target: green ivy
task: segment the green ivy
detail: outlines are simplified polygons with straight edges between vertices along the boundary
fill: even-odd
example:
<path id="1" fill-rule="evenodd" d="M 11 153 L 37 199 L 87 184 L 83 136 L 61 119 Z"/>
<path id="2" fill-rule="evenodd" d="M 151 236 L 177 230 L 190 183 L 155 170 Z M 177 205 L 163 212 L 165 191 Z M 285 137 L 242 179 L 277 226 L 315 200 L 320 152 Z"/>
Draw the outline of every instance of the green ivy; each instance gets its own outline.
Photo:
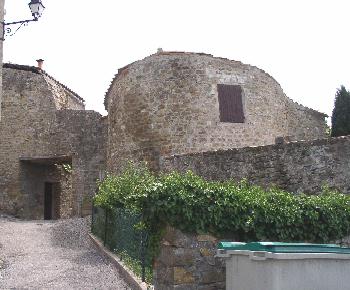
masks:
<path id="1" fill-rule="evenodd" d="M 120 207 L 126 208 L 138 213 L 142 213 L 145 227 L 154 234 L 151 236 L 153 247 L 159 242 L 161 230 L 166 223 L 186 232 L 210 233 L 219 237 L 230 238 L 237 241 L 289 241 L 326 242 L 338 240 L 348 235 L 350 223 L 350 208 L 349 197 L 345 195 L 327 188 L 319 195 L 292 194 L 276 188 L 265 190 L 258 186 L 251 185 L 245 180 L 239 182 L 229 181 L 225 182 L 207 181 L 191 172 L 181 174 L 177 172 L 156 176 L 143 167 L 139 168 L 131 165 L 119 176 L 108 175 L 99 185 L 99 191 L 95 199 L 95 205 L 109 209 Z"/>
<path id="2" fill-rule="evenodd" d="M 62 164 L 63 169 L 68 173 L 71 174 L 73 170 L 71 164 Z"/>

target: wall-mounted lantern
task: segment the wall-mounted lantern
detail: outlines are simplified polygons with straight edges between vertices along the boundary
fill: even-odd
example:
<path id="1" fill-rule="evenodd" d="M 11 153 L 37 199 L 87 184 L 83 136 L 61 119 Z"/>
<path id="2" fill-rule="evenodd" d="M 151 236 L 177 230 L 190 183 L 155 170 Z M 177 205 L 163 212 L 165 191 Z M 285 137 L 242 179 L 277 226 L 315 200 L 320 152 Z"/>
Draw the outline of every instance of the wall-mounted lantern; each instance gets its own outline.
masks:
<path id="1" fill-rule="evenodd" d="M 36 21 L 41 17 L 43 12 L 45 8 L 46 7 L 42 4 L 41 0 L 30 0 L 32 1 L 28 4 L 31 11 L 33 18 L 34 16 L 34 21 Z"/>
<path id="2" fill-rule="evenodd" d="M 33 18 L 33 19 L 19 21 L 7 23 L 6 22 L 2 22 L 2 34 L 0 40 L 5 40 L 5 35 L 13 36 L 21 27 L 28 24 L 29 22 L 36 21 L 42 16 L 43 11 L 46 7 L 43 5 L 41 0 L 31 0 L 29 4 L 28 4 L 32 14 Z M 7 26 L 14 25 L 18 25 L 19 23 L 19 26 L 13 33 L 11 28 Z"/>

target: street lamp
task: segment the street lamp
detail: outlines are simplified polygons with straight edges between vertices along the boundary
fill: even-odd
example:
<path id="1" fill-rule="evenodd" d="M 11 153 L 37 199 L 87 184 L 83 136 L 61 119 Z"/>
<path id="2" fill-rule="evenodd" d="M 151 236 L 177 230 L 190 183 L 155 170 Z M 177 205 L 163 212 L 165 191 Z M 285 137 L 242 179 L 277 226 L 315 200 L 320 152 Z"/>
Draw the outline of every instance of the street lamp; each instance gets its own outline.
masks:
<path id="1" fill-rule="evenodd" d="M 41 16 L 45 7 L 42 3 L 41 0 L 30 0 L 32 1 L 28 4 L 31 11 L 33 18 L 34 16 L 34 21 L 37 21 Z"/>
<path id="2" fill-rule="evenodd" d="M 32 14 L 33 18 L 33 19 L 19 21 L 7 23 L 5 22 L 1 22 L 3 27 L 2 32 L 2 36 L 0 40 L 5 40 L 5 34 L 9 34 L 9 36 L 11 36 L 15 34 L 22 26 L 26 25 L 30 22 L 37 21 L 42 15 L 43 11 L 46 7 L 43 5 L 41 0 L 31 0 L 29 4 L 28 4 Z M 17 25 L 15 24 L 20 24 L 20 25 L 12 34 L 12 29 L 7 26 L 12 25 Z"/>

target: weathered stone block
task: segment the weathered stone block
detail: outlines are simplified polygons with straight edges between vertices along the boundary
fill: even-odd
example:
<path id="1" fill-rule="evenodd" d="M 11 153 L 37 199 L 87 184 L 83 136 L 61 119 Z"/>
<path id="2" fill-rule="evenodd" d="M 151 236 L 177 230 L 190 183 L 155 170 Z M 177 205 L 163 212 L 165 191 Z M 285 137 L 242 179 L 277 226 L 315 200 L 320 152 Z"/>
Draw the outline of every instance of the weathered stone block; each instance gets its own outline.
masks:
<path id="1" fill-rule="evenodd" d="M 197 238 L 198 241 L 203 242 L 209 241 L 210 242 L 215 243 L 217 242 L 217 238 L 216 238 L 211 235 L 198 235 Z"/>
<path id="2" fill-rule="evenodd" d="M 196 282 L 194 277 L 193 272 L 192 272 L 188 270 L 184 267 L 174 267 L 174 283 L 177 284 L 188 284 Z"/>
<path id="3" fill-rule="evenodd" d="M 158 261 L 169 266 L 173 266 L 177 265 L 182 266 L 188 265 L 186 266 L 193 265 L 195 256 L 193 250 L 184 248 L 176 248 L 168 246 L 162 246 L 161 249 L 160 254 L 158 258 Z"/>
<path id="4" fill-rule="evenodd" d="M 174 246 L 178 248 L 187 248 L 191 246 L 193 237 L 188 235 L 188 236 L 183 235 L 180 231 L 172 227 L 167 227 L 165 235 L 163 237 L 163 242 L 164 240 L 167 244 L 168 245 Z"/>
<path id="5" fill-rule="evenodd" d="M 209 284 L 215 282 L 221 282 L 225 280 L 225 272 L 220 269 L 217 269 L 213 267 L 210 271 L 202 271 L 200 274 L 200 282 L 204 284 Z"/>

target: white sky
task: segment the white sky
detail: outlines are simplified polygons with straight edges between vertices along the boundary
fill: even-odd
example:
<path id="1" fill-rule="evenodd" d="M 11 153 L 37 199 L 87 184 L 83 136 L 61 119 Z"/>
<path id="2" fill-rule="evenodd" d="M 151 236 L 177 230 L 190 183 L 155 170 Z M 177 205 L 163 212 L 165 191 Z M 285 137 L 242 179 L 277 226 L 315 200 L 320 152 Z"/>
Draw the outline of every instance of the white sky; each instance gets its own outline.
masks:
<path id="1" fill-rule="evenodd" d="M 86 100 L 87 108 L 106 114 L 103 105 L 104 94 L 118 68 L 156 52 L 159 47 L 168 50 L 203 52 L 251 64 L 263 69 L 278 81 L 287 95 L 295 101 L 330 115 L 332 111 L 336 89 L 342 84 L 350 90 L 350 23 L 349 18 L 350 0 L 246 0 L 179 0 L 173 1 L 161 0 L 126 0 L 122 1 L 110 0 L 43 0 L 46 10 L 39 21 L 22 28 L 13 36 L 6 39 L 4 49 L 4 61 L 21 64 L 36 65 L 35 59 L 41 58 L 45 60 L 44 68 L 47 72 L 79 94 Z M 28 5 L 29 0 L 6 0 L 6 22 L 31 18 Z"/>

